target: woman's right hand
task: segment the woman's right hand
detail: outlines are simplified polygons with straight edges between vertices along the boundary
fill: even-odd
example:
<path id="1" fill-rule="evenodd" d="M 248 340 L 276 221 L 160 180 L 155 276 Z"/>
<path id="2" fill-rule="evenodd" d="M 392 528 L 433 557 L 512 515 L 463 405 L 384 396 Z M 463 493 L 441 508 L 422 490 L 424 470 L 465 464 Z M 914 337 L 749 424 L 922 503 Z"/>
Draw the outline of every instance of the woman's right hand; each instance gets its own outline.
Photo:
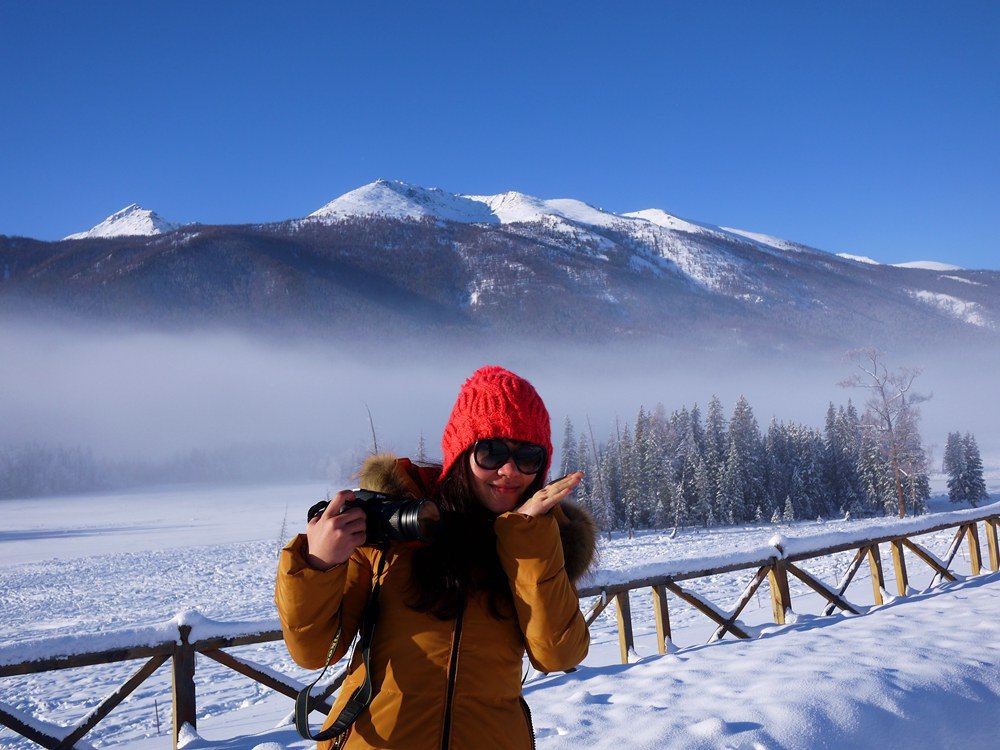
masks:
<path id="1" fill-rule="evenodd" d="M 343 510 L 344 504 L 354 499 L 354 494 L 349 489 L 340 492 L 331 500 L 324 512 L 308 522 L 306 531 L 308 548 L 307 560 L 311 566 L 323 570 L 327 570 L 346 561 L 357 547 L 364 542 L 366 534 L 366 521 L 364 511 L 356 507 Z"/>

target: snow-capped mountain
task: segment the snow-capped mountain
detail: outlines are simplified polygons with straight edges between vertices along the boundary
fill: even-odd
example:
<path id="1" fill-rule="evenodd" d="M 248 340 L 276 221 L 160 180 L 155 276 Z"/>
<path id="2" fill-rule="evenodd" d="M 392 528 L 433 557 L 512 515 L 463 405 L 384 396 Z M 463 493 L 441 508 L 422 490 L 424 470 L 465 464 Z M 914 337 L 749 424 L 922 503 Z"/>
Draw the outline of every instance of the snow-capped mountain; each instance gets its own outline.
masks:
<path id="1" fill-rule="evenodd" d="M 114 213 L 87 231 L 68 235 L 64 240 L 73 240 L 100 237 L 137 236 L 149 236 L 163 234 L 181 228 L 181 224 L 167 221 L 153 211 L 145 209 L 134 203 Z"/>
<path id="2" fill-rule="evenodd" d="M 22 309 L 27 302 L 72 306 L 72 310 L 120 319 L 232 321 L 309 329 L 420 330 L 479 331 L 489 328 L 584 337 L 634 335 L 713 341 L 717 346 L 750 345 L 848 348 L 869 344 L 893 346 L 902 341 L 954 341 L 971 336 L 1000 341 L 1000 272 L 898 267 L 850 253 L 835 254 L 762 233 L 681 218 L 656 207 L 618 214 L 572 198 L 544 199 L 512 191 L 491 195 L 460 194 L 380 179 L 342 195 L 305 218 L 267 224 L 179 227 L 133 205 L 78 238 L 72 246 L 0 236 L 0 308 Z"/>

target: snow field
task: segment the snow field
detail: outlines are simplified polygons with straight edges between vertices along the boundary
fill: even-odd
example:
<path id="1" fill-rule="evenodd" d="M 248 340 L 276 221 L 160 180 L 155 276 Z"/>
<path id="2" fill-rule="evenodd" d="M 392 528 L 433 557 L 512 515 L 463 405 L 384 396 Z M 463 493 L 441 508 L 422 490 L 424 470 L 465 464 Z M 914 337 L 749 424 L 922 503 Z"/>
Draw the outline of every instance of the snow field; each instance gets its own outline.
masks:
<path id="1" fill-rule="evenodd" d="M 856 659 L 837 638 L 821 648 L 809 639 L 850 623 L 868 621 L 883 614 L 814 619 L 826 604 L 796 579 L 789 578 L 795 614 L 783 629 L 772 625 L 766 582 L 740 617 L 759 640 L 701 647 L 715 629 L 715 623 L 668 594 L 675 643 L 685 649 L 673 656 L 657 657 L 649 589 L 632 592 L 630 599 L 639 665 L 620 666 L 613 604 L 592 625 L 592 651 L 578 674 L 530 677 L 527 688 L 541 747 L 570 747 L 580 743 L 635 746 L 627 733 L 606 742 L 595 726 L 610 722 L 609 739 L 619 730 L 644 731 L 658 747 L 727 746 L 729 736 L 760 742 L 731 747 L 792 747 L 774 742 L 789 733 L 793 715 L 810 716 L 779 690 L 793 679 L 750 674 L 735 665 L 776 663 L 813 662 L 822 648 L 833 649 L 831 659 L 868 664 L 869 671 L 854 676 L 862 685 L 879 684 L 870 660 Z M 0 534 L 0 658 L 29 653 L 39 639 L 94 633 L 99 637 L 121 629 L 157 626 L 190 608 L 224 621 L 274 621 L 272 594 L 279 528 L 286 495 L 292 508 L 306 507 L 316 488 L 241 490 L 213 497 L 217 515 L 232 518 L 232 502 L 241 510 L 233 536 L 265 532 L 273 538 L 205 545 L 219 534 L 219 520 L 208 511 L 169 533 L 186 547 L 158 548 L 166 532 L 147 509 L 130 516 L 113 532 L 72 536 L 72 557 L 40 559 L 14 565 L 8 547 L 25 543 L 25 529 L 34 529 L 37 544 L 44 536 L 42 514 L 63 533 L 92 527 L 94 515 L 86 509 L 114 499 L 97 499 L 74 510 L 69 501 L 37 504 L 37 511 L 22 507 L 15 516 L 23 528 Z M 205 747 L 251 748 L 267 739 L 285 747 L 306 747 L 287 725 L 261 736 L 288 717 L 291 701 L 201 656 L 197 663 L 199 728 Z M 776 527 L 769 525 L 651 533 L 601 542 L 598 576 L 629 576 L 636 568 L 689 558 L 736 554 L 766 546 Z M 75 723 L 141 665 L 131 662 L 0 679 L 0 702 L 38 718 L 64 725 Z M 109 715 L 87 738 L 94 746 L 163 747 L 170 724 L 170 677 L 166 665 Z M 979 627 L 980 609 L 963 614 L 971 593 L 948 606 L 951 633 L 911 628 L 900 619 L 919 616 L 912 596 L 882 609 L 900 608 L 899 637 L 885 635 L 884 651 L 898 642 L 927 651 L 923 660 L 941 659 L 952 641 L 964 657 L 996 659 L 995 632 Z M 745 570 L 681 583 L 721 608 L 730 609 L 755 571 Z M 302 681 L 311 674 L 294 665 L 280 642 L 236 648 L 233 653 Z M 756 704 L 757 719 L 719 718 L 714 707 L 731 702 L 733 693 L 759 683 L 760 693 L 782 696 L 771 707 Z M 811 522 L 781 526 L 784 536 L 858 533 L 885 520 Z M 804 562 L 801 566 L 834 587 L 853 555 L 852 551 Z M 872 604 L 870 573 L 864 564 L 846 596 L 857 605 Z M 919 539 L 935 554 L 943 558 L 955 531 L 945 530 Z M 909 555 L 910 584 L 918 590 L 930 580 L 930 569 Z M 167 503 L 179 509 L 204 490 L 192 490 L 137 507 L 154 508 Z M 129 542 L 146 537 L 149 550 L 110 551 L 108 539 Z M 977 657 L 967 640 L 975 635 L 992 638 L 993 650 Z M 13 750 L 34 746 L 2 729 L 0 747 Z M 887 590 L 895 592 L 888 550 L 882 550 Z M 964 543 L 952 568 L 969 570 Z M 992 575 L 956 588 L 973 592 Z M 676 702 L 694 700 L 690 711 L 677 713 Z M 781 629 L 792 631 L 779 640 L 768 636 Z M 840 680 L 833 671 L 818 682 Z M 155 734 L 157 706 L 162 736 Z M 586 612 L 593 599 L 580 602 Z M 298 525 L 290 520 L 288 537 Z M 769 651 L 753 651 L 767 642 Z"/>

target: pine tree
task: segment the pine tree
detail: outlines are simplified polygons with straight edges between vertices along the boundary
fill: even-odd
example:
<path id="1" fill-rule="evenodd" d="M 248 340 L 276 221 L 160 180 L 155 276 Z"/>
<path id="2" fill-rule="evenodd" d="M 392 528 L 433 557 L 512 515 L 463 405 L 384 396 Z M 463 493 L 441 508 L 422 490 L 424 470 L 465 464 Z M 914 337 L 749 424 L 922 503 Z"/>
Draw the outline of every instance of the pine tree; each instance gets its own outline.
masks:
<path id="1" fill-rule="evenodd" d="M 977 442 L 972 434 L 967 432 L 962 440 L 965 469 L 962 476 L 962 483 L 967 501 L 976 508 L 980 501 L 989 500 L 989 494 L 986 488 L 981 457 Z"/>
<path id="2" fill-rule="evenodd" d="M 578 459 L 576 470 L 583 471 L 583 476 L 574 493 L 576 501 L 582 505 L 592 516 L 596 517 L 593 501 L 595 496 L 596 482 L 595 472 L 588 445 L 584 434 L 582 430 L 578 437 L 575 453 Z"/>
<path id="3" fill-rule="evenodd" d="M 724 524 L 734 524 L 737 520 L 737 509 L 742 509 L 744 505 L 743 486 L 741 479 L 742 468 L 740 456 L 735 443 L 731 441 L 723 468 L 719 494 L 719 521 Z"/>
<path id="4" fill-rule="evenodd" d="M 721 402 L 717 396 L 713 395 L 710 401 L 706 418 L 704 459 L 705 467 L 709 482 L 709 497 L 713 516 L 717 523 L 720 517 L 719 508 L 719 491 L 726 447 L 725 422 Z"/>
<path id="5" fill-rule="evenodd" d="M 865 430 L 862 434 L 859 464 L 859 472 L 863 494 L 863 503 L 860 509 L 866 515 L 893 515 L 898 507 L 888 460 L 884 457 L 874 430 Z"/>
<path id="6" fill-rule="evenodd" d="M 792 499 L 789 495 L 786 500 L 783 513 L 782 520 L 786 522 L 791 522 L 795 520 L 795 514 Z"/>
<path id="7" fill-rule="evenodd" d="M 840 449 L 842 462 L 838 470 L 841 476 L 843 493 L 842 504 L 838 509 L 839 513 L 857 512 L 863 501 L 863 494 L 858 470 L 860 459 L 860 426 L 854 406 L 849 400 L 847 409 L 839 407 L 835 425 L 835 431 Z"/>
<path id="8" fill-rule="evenodd" d="M 564 423 L 564 432 L 562 444 L 562 453 L 560 467 L 560 475 L 565 475 L 580 469 L 580 457 L 577 451 L 578 447 L 575 431 L 570 416 L 566 416 Z"/>
<path id="9" fill-rule="evenodd" d="M 733 515 L 737 521 L 749 521 L 752 517 L 752 508 L 764 498 L 763 443 L 757 423 L 746 397 L 740 395 L 729 423 L 728 436 L 730 446 L 734 447 L 738 458 L 737 464 L 740 484 L 739 505 L 733 507 Z"/>
<path id="10" fill-rule="evenodd" d="M 618 434 L 618 447 L 621 478 L 621 500 L 623 515 L 623 525 L 628 535 L 628 538 L 632 538 L 637 525 L 639 492 L 638 477 L 632 462 L 633 455 L 631 430 L 628 424 L 621 428 L 616 422 L 616 431 L 620 430 Z"/>
<path id="11" fill-rule="evenodd" d="M 943 469 L 949 476 L 947 483 L 949 494 L 949 501 L 953 503 L 960 503 L 966 500 L 966 489 L 963 482 L 966 472 L 966 448 L 960 432 L 948 433 L 943 459 Z"/>
<path id="12" fill-rule="evenodd" d="M 655 455 L 650 419 L 642 405 L 637 415 L 630 460 L 628 464 L 634 474 L 633 482 L 635 491 L 636 526 L 647 527 L 653 525 L 657 505 L 654 467 Z"/>
<path id="13" fill-rule="evenodd" d="M 416 461 L 420 464 L 425 464 L 427 461 L 425 437 L 422 431 L 419 435 L 416 452 Z"/>
<path id="14" fill-rule="evenodd" d="M 706 527 L 713 525 L 715 519 L 712 504 L 711 486 L 705 462 L 698 455 L 694 468 L 694 503 L 691 509 L 692 519 L 701 523 Z"/>

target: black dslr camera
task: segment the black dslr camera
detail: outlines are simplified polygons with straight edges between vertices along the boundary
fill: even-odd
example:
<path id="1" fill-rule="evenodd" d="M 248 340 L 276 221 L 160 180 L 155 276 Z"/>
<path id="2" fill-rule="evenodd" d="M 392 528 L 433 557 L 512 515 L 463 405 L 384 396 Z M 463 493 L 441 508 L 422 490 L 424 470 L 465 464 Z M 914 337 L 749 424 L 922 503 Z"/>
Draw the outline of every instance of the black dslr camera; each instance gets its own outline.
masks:
<path id="1" fill-rule="evenodd" d="M 361 489 L 353 491 L 356 500 L 345 503 L 341 511 L 356 507 L 361 508 L 366 515 L 366 538 L 363 545 L 374 546 L 393 541 L 416 541 L 429 542 L 433 540 L 440 518 L 440 511 L 436 504 L 427 500 L 413 500 L 373 491 Z M 329 503 L 328 499 L 315 504 L 307 511 L 307 522 L 323 513 Z"/>

